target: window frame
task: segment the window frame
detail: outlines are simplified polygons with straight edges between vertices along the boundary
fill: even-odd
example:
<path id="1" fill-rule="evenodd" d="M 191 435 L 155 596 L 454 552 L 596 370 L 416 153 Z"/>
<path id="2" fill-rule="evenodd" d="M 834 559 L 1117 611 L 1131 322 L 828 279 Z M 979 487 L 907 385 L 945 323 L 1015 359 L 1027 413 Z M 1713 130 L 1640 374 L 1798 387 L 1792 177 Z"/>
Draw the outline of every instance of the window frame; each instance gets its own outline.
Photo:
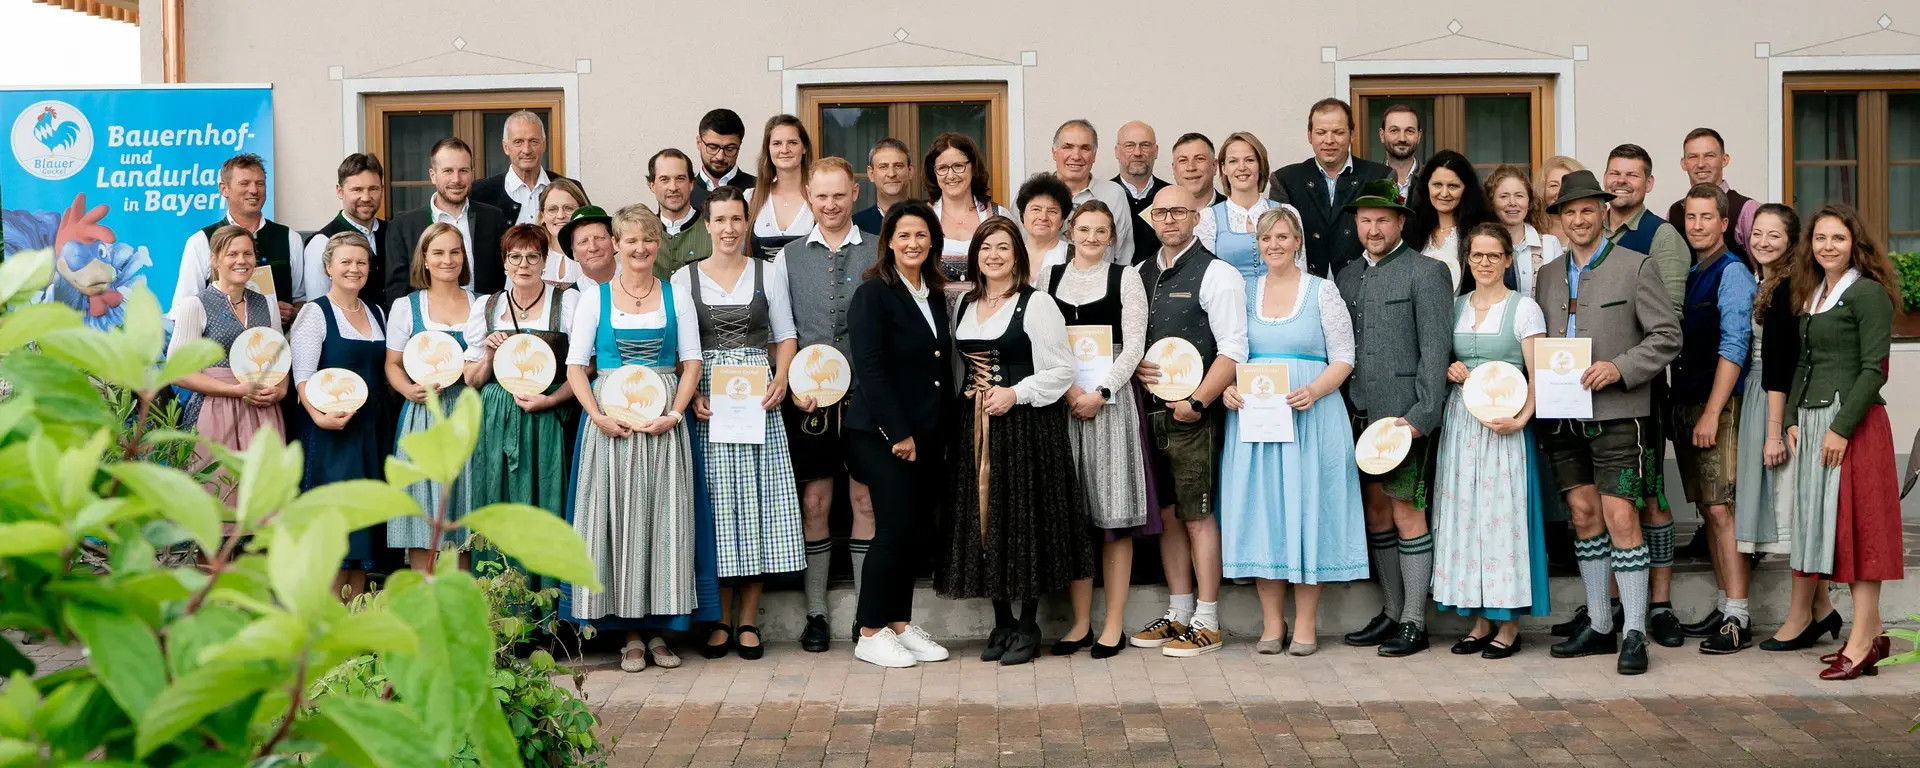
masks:
<path id="1" fill-rule="evenodd" d="M 1527 95 L 1530 99 L 1530 169 L 1540 169 L 1546 159 L 1557 153 L 1556 94 L 1557 77 L 1553 74 L 1464 74 L 1352 75 L 1349 82 L 1349 98 L 1357 124 L 1351 138 L 1353 156 L 1368 160 L 1368 137 L 1378 133 L 1378 126 L 1367 124 L 1368 102 L 1375 99 L 1430 98 L 1434 100 L 1434 125 L 1421 127 L 1429 134 L 1436 149 L 1452 149 L 1463 152 L 1465 133 L 1465 97 L 1480 95 Z M 1497 167 L 1497 163 L 1488 164 L 1476 163 L 1474 167 Z"/>
<path id="2" fill-rule="evenodd" d="M 490 175 L 484 167 L 485 150 L 481 142 L 491 140 L 485 133 L 483 112 L 525 109 L 547 111 L 548 172 L 564 176 L 566 152 L 566 117 L 564 109 L 564 91 L 557 89 L 524 89 L 520 90 L 498 90 L 368 93 L 363 95 L 363 124 L 366 152 L 373 154 L 387 165 L 390 154 L 386 129 L 388 116 L 453 112 L 453 136 L 459 136 L 475 148 L 475 180 Z M 392 168 L 388 167 L 383 183 L 385 190 L 378 215 L 382 218 L 391 218 L 390 203 L 395 185 Z"/>
<path id="3" fill-rule="evenodd" d="M 1008 83 L 1002 81 L 940 81 L 936 82 L 903 82 L 800 84 L 797 90 L 798 117 L 817 143 L 821 138 L 821 111 L 823 107 L 839 105 L 889 106 L 889 135 L 908 144 L 914 155 L 910 158 L 915 168 L 908 196 L 924 197 L 922 164 L 925 148 L 919 145 L 918 115 L 914 105 L 929 103 L 960 102 L 985 102 L 987 106 L 987 161 L 991 168 L 992 181 L 990 193 L 996 203 L 1011 207 L 1009 169 Z"/>
<path id="4" fill-rule="evenodd" d="M 1920 70 L 1886 71 L 1789 72 L 1782 77 L 1782 200 L 1798 211 L 1795 176 L 1797 166 L 1854 167 L 1856 176 L 1855 201 L 1857 210 L 1882 245 L 1890 248 L 1894 235 L 1891 217 L 1891 169 L 1895 166 L 1920 166 L 1920 159 L 1894 160 L 1890 157 L 1889 93 L 1920 92 Z M 1856 157 L 1854 161 L 1796 160 L 1794 139 L 1795 98 L 1798 93 L 1838 95 L 1847 93 L 1856 97 Z M 1901 236 L 1920 236 L 1920 231 L 1901 231 Z"/>

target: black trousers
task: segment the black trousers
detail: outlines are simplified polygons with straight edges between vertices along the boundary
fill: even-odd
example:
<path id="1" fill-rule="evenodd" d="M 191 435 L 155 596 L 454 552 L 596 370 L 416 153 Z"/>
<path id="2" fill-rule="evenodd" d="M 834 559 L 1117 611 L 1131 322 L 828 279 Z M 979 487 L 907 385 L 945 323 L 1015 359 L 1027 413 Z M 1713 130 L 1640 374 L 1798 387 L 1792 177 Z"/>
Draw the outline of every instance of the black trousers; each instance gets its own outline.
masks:
<path id="1" fill-rule="evenodd" d="M 875 533 L 867 552 L 856 615 L 859 626 L 876 629 L 898 622 L 910 622 L 920 547 L 926 528 L 934 519 L 935 506 L 932 500 L 942 497 L 940 448 L 916 439 L 917 460 L 909 462 L 892 455 L 892 443 L 872 431 L 850 429 L 845 432 L 848 467 L 853 477 L 869 487 L 875 518 Z"/>

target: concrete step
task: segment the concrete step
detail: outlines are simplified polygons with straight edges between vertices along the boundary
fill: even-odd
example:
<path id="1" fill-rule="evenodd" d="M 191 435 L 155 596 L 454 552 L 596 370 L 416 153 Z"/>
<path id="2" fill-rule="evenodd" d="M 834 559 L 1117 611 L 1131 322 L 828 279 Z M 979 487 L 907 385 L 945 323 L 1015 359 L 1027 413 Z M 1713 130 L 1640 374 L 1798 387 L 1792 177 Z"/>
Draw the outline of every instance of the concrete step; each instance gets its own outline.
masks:
<path id="1" fill-rule="evenodd" d="M 929 580 L 921 579 L 914 592 L 914 621 L 938 639 L 959 641 L 984 639 L 994 624 L 989 600 L 948 600 L 935 595 Z M 1381 610 L 1381 592 L 1371 581 L 1326 584 L 1320 604 L 1319 635 L 1331 637 L 1362 627 Z M 1755 627 L 1771 629 L 1783 622 L 1790 597 L 1790 576 L 1777 556 L 1756 572 L 1749 600 Z M 766 642 L 796 642 L 804 626 L 805 597 L 799 590 L 782 590 L 765 593 L 757 623 Z M 1230 636 L 1257 637 L 1262 631 L 1262 617 L 1254 585 L 1223 584 L 1219 611 L 1224 629 Z M 1672 590 L 1673 604 L 1684 621 L 1694 621 L 1705 615 L 1717 589 L 1710 570 L 1688 569 L 1684 563 L 1675 571 Z M 1584 600 L 1584 592 L 1578 576 L 1551 576 L 1552 617 L 1523 619 L 1523 631 L 1544 633 L 1549 625 L 1567 619 Z M 1907 615 L 1920 613 L 1920 568 L 1909 564 L 1905 581 L 1887 583 L 1882 596 L 1882 614 L 1889 623 L 1906 620 Z M 1127 628 L 1134 630 L 1166 611 L 1167 591 L 1165 585 L 1136 585 L 1129 590 L 1125 606 Z M 829 592 L 830 621 L 836 641 L 844 640 L 855 618 L 856 597 L 851 584 L 836 584 Z M 1039 614 L 1045 637 L 1058 638 L 1071 620 L 1070 604 L 1064 592 L 1042 601 Z M 1429 604 L 1429 626 L 1435 637 L 1455 637 L 1470 628 L 1472 620 L 1450 613 L 1442 615 Z M 1832 600 L 1845 617 L 1852 617 L 1850 591 L 1841 586 L 1831 586 Z M 1096 590 L 1093 613 L 1096 628 L 1105 614 L 1105 590 Z"/>

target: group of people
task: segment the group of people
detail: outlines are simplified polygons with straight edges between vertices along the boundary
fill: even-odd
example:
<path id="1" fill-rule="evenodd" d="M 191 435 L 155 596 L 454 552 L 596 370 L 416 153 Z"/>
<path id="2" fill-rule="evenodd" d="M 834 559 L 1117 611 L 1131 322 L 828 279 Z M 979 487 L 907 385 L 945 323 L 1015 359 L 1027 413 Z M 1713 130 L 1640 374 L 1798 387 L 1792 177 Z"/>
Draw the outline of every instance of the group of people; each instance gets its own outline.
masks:
<path id="1" fill-rule="evenodd" d="M 736 166 L 746 127 L 732 110 L 712 110 L 697 127 L 696 156 L 663 148 L 646 165 L 657 208 L 594 206 L 579 183 L 542 169 L 545 129 L 531 112 L 507 119 L 501 142 L 512 168 L 476 182 L 471 147 L 451 137 L 432 148 L 428 205 L 379 220 L 385 170 L 374 156 L 351 154 L 338 169 L 339 215 L 308 241 L 260 215 L 266 184 L 258 157 L 236 156 L 220 172 L 229 215 L 189 239 L 173 304 L 174 344 L 202 336 L 229 346 L 248 327 L 286 327 L 293 357 L 291 388 L 246 385 L 222 362 L 182 382 L 195 430 L 240 449 L 267 423 L 307 443 L 307 485 L 381 476 L 384 457 L 431 419 L 401 357 L 412 334 L 444 330 L 465 347 L 463 386 L 480 390 L 486 424 L 468 469 L 453 483 L 411 486 L 422 507 L 452 516 L 495 501 L 530 503 L 567 517 L 586 542 L 603 590 L 563 587 L 564 617 L 627 635 L 623 669 L 680 665 L 662 630 L 697 631 L 705 656 L 764 654 L 755 619 L 766 576 L 805 571 L 806 651 L 827 651 L 828 516 L 843 478 L 852 510 L 856 658 L 890 668 L 948 659 L 948 651 L 914 622 L 914 580 L 929 561 L 939 595 L 991 600 L 996 622 L 981 658 L 1015 665 L 1043 655 L 1037 601 L 1067 592 L 1072 623 L 1045 654 L 1110 657 L 1130 646 L 1188 658 L 1223 647 L 1218 600 L 1222 579 L 1253 579 L 1264 617 L 1258 653 L 1313 654 L 1322 585 L 1373 578 L 1384 595 L 1382 613 L 1343 641 L 1400 657 L 1427 650 L 1429 603 L 1476 620 L 1451 652 L 1501 659 L 1520 651 L 1519 617 L 1549 615 L 1545 541 L 1567 522 L 1586 594 L 1552 656 L 1616 655 L 1620 674 L 1645 672 L 1648 642 L 1730 654 L 1751 645 L 1749 556 L 1785 552 L 1794 567 L 1792 605 L 1765 650 L 1798 650 L 1842 629 L 1824 581 L 1851 585 L 1854 629 L 1821 676 L 1850 680 L 1889 654 L 1877 607 L 1881 581 L 1901 578 L 1901 529 L 1889 422 L 1882 403 L 1896 275 L 1854 209 L 1833 203 L 1803 222 L 1791 207 L 1744 198 L 1720 178 L 1729 158 L 1717 132 L 1699 128 L 1682 145 L 1689 188 L 1664 219 L 1646 210 L 1654 163 L 1640 146 L 1615 147 L 1599 176 L 1567 157 L 1485 173 L 1451 149 L 1420 160 L 1418 113 L 1389 108 L 1379 129 L 1385 164 L 1355 157 L 1352 109 L 1330 98 L 1308 110 L 1309 159 L 1276 169 L 1253 134 L 1183 135 L 1172 146 L 1173 183 L 1153 176 L 1161 149 L 1151 126 L 1128 122 L 1112 144 L 1120 175 L 1094 179 L 1095 126 L 1073 119 L 1052 134 L 1053 171 L 1024 180 L 1010 209 L 991 199 L 990 169 L 972 138 L 943 133 L 916 159 L 894 138 L 872 147 L 864 173 L 877 203 L 856 212 L 860 181 L 846 159 L 818 156 L 802 121 L 782 114 L 765 122 L 756 176 Z M 1532 375 L 1536 340 L 1589 339 L 1591 418 L 1536 418 L 1533 387 L 1515 416 L 1482 419 L 1468 408 L 1464 384 L 1476 368 L 1500 360 Z M 1668 597 L 1675 539 L 1661 479 L 1667 439 L 1675 446 L 1687 499 L 1700 508 L 1721 594 L 1696 623 L 1682 623 Z M 766 370 L 764 441 L 719 442 L 708 432 L 715 365 Z M 1237 365 L 1284 363 L 1294 436 L 1284 443 L 1244 440 Z M 544 339 L 566 368 L 543 395 L 513 395 L 491 378 L 494 352 L 520 332 Z M 1165 613 L 1129 635 L 1124 619 L 1135 540 L 1157 538 L 1170 596 Z M 377 545 L 407 550 L 417 568 L 435 545 L 433 525 L 416 518 L 355 539 L 340 586 L 360 590 Z M 670 395 L 660 416 L 635 422 L 609 414 L 605 375 L 629 365 L 653 368 Z M 797 349 L 829 344 L 851 365 L 851 391 L 830 405 L 788 388 Z M 314 408 L 305 386 L 318 368 L 352 369 L 379 391 L 351 415 Z M 1405 459 L 1377 473 L 1357 469 L 1356 436 L 1381 419 L 1409 430 Z M 1110 367 L 1086 375 L 1067 339 L 1090 328 L 1111 338 Z M 1164 339 L 1184 340 L 1199 356 L 1164 370 L 1144 353 Z M 1175 376 L 1198 381 L 1186 398 L 1156 396 Z M 1095 575 L 1106 585 L 1103 622 L 1092 623 Z M 930 201 L 908 197 L 916 177 Z"/>

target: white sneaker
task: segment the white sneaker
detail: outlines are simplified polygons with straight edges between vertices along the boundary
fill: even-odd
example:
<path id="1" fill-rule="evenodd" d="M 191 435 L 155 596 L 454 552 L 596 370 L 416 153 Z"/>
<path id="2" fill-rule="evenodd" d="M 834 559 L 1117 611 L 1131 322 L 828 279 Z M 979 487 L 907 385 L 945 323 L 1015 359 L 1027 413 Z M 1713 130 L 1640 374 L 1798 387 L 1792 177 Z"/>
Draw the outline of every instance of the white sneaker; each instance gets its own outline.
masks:
<path id="1" fill-rule="evenodd" d="M 915 655 L 901 643 L 899 636 L 889 628 L 883 628 L 873 635 L 861 637 L 855 645 L 855 658 L 878 666 L 890 668 L 908 668 L 916 665 Z"/>
<path id="2" fill-rule="evenodd" d="M 934 662 L 947 660 L 949 656 L 948 650 L 939 644 L 926 632 L 916 625 L 910 624 L 904 634 L 897 635 L 899 643 L 907 649 L 917 662 Z"/>

